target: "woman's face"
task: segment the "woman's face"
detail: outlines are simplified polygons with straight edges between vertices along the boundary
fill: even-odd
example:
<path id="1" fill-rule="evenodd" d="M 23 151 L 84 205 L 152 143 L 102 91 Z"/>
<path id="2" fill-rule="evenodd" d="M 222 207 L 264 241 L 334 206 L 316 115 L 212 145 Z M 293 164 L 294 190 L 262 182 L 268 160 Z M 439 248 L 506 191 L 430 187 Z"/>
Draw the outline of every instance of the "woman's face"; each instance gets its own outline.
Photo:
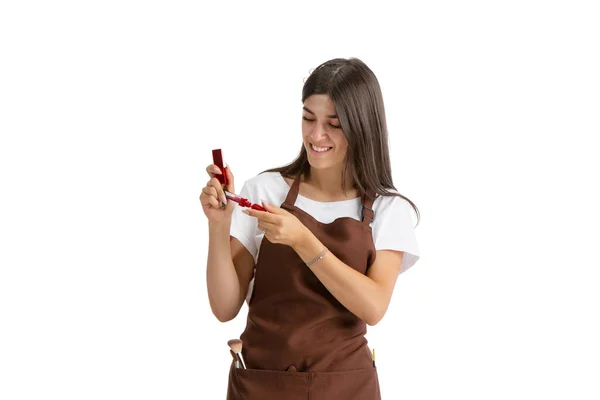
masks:
<path id="1" fill-rule="evenodd" d="M 328 95 L 319 94 L 309 96 L 305 101 L 303 106 L 302 127 L 303 142 L 307 152 L 309 164 L 314 168 L 323 169 L 344 165 L 344 160 L 348 147 L 348 143 L 340 126 L 333 103 Z"/>

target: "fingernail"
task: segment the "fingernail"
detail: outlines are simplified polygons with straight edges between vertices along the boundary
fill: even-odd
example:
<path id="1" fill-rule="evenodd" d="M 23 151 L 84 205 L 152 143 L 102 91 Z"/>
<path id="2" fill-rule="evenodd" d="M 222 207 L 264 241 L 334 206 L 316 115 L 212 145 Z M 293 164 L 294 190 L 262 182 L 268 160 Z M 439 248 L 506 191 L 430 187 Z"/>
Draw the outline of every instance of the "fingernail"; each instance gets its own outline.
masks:
<path id="1" fill-rule="evenodd" d="M 260 201 L 264 204 L 268 204 L 266 201 L 261 199 Z"/>
<path id="2" fill-rule="evenodd" d="M 221 195 L 221 202 L 225 204 L 227 204 L 227 199 L 225 195 Z"/>
<path id="3" fill-rule="evenodd" d="M 243 209 L 242 212 L 248 215 L 250 215 L 249 211 L 247 209 Z"/>
<path id="4" fill-rule="evenodd" d="M 221 170 L 217 167 L 213 167 L 213 169 L 212 169 L 214 173 L 219 174 L 221 174 Z"/>

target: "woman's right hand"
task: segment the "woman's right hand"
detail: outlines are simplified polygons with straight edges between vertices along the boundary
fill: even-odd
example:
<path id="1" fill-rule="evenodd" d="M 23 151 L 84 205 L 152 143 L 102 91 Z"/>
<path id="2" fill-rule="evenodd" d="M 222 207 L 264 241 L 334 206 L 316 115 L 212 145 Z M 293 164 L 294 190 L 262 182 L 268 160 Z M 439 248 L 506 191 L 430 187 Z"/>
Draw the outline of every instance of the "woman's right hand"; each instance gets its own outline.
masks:
<path id="1" fill-rule="evenodd" d="M 223 190 L 226 190 L 231 193 L 235 193 L 234 184 L 234 178 L 227 165 L 222 172 L 216 165 L 212 164 L 206 168 L 206 172 L 210 175 L 210 179 L 202 190 L 199 198 L 204 212 L 210 222 L 223 222 L 230 219 L 236 204 L 232 201 L 228 201 Z M 227 175 L 228 185 L 222 185 L 215 176 L 223 172 Z M 222 202 L 227 205 L 224 208 Z"/>

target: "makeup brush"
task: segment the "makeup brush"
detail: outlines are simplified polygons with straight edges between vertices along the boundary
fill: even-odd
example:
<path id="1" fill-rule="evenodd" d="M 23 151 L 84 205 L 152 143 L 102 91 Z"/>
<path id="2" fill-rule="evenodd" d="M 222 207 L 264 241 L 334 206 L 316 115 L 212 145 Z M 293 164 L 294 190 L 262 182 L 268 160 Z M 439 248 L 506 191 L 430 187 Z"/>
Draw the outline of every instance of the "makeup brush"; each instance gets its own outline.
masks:
<path id="1" fill-rule="evenodd" d="M 232 356 L 235 363 L 235 367 L 237 368 L 241 367 L 240 366 L 239 362 L 234 352 L 230 349 L 230 353 Z"/>
<path id="2" fill-rule="evenodd" d="M 375 349 L 372 349 L 372 357 L 373 367 L 375 367 Z"/>
<path id="3" fill-rule="evenodd" d="M 243 342 L 239 339 L 232 339 L 228 341 L 228 344 L 231 349 L 235 354 L 240 364 L 243 369 L 247 369 L 242 355 Z"/>

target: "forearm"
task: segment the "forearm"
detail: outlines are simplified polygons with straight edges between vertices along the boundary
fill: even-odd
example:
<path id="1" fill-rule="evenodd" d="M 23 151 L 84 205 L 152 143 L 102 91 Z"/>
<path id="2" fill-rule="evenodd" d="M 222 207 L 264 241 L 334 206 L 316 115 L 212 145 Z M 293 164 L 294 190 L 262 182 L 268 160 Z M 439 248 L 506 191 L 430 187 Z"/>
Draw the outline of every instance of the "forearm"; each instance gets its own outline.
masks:
<path id="1" fill-rule="evenodd" d="M 381 289 L 375 281 L 344 263 L 328 250 L 321 260 L 308 267 L 335 298 L 351 312 L 370 325 L 376 324 L 382 317 L 385 312 L 384 305 L 386 303 Z M 302 260 L 307 263 L 314 259 L 325 247 L 309 230 L 302 241 L 293 247 Z"/>
<path id="2" fill-rule="evenodd" d="M 225 223 L 215 224 L 209 223 L 209 244 L 207 262 L 207 288 L 210 305 L 214 315 L 221 321 L 225 322 L 235 317 L 239 308 L 241 290 L 239 280 L 234 265 L 231 254 L 230 235 L 230 224 L 229 221 Z"/>

